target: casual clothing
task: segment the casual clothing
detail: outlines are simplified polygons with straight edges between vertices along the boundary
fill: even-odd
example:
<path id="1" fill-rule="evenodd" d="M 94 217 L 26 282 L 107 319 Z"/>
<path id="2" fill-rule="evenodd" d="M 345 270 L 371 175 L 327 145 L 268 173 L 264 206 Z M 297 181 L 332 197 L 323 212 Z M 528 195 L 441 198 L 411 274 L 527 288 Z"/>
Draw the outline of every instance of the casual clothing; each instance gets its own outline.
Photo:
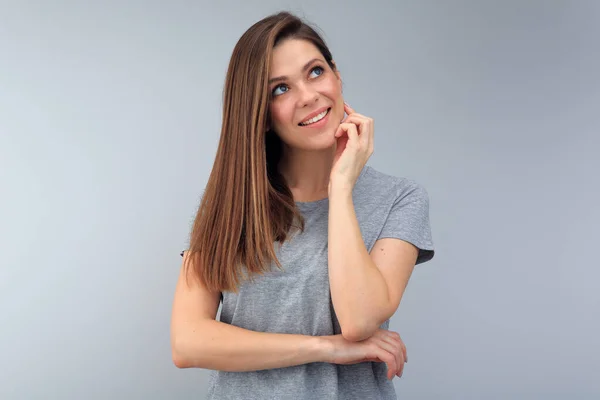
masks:
<path id="1" fill-rule="evenodd" d="M 305 231 L 296 234 L 282 245 L 276 242 L 275 249 L 284 271 L 279 270 L 273 263 L 269 273 L 255 277 L 254 282 L 246 281 L 241 285 L 239 293 L 223 292 L 220 321 L 254 331 L 318 336 L 340 334 L 341 330 L 331 300 L 328 272 L 328 214 L 329 200 L 325 198 L 317 201 L 296 203 L 305 219 Z M 212 371 L 208 394 L 208 399 L 304 399 L 308 400 L 343 399 L 397 399 L 393 383 L 386 378 L 386 364 L 377 362 L 365 362 L 352 365 L 338 365 L 326 363 L 313 363 L 283 368 L 249 372 L 234 372 Z M 397 238 L 411 243 L 419 249 L 417 264 L 427 262 L 435 255 L 430 227 L 428 194 L 422 186 L 410 179 L 393 177 L 366 166 L 360 174 L 353 191 L 354 208 L 366 248 L 369 252 L 379 238 Z M 388 330 L 389 320 L 380 327 Z"/>

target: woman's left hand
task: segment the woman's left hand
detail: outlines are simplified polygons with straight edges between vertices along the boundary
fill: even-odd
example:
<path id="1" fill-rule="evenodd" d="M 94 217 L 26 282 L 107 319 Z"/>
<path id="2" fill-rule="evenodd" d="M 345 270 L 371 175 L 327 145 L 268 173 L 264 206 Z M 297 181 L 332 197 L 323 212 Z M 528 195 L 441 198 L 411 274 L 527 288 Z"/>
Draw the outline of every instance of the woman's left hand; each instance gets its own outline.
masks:
<path id="1" fill-rule="evenodd" d="M 348 115 L 339 126 L 335 134 L 337 141 L 337 145 L 330 177 L 330 191 L 333 187 L 351 190 L 354 186 L 358 177 L 372 154 L 374 149 L 373 141 L 374 131 L 374 123 L 373 119 L 362 115 L 355 112 L 348 104 L 344 103 L 345 105 L 344 109 Z"/>

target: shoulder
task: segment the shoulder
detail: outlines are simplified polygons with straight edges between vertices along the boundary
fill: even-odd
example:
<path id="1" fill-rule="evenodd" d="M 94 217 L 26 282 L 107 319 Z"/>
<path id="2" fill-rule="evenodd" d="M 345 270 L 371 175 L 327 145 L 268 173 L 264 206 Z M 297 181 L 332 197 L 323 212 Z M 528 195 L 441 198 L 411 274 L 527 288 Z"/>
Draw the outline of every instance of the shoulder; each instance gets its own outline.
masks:
<path id="1" fill-rule="evenodd" d="M 379 171 L 372 167 L 368 167 L 357 182 L 353 196 L 356 213 L 369 251 L 378 239 L 387 238 L 395 238 L 410 242 L 422 250 L 418 259 L 419 264 L 431 256 L 422 252 L 433 248 L 429 220 L 429 197 L 424 185 L 411 178 L 393 175 Z"/>
<path id="2" fill-rule="evenodd" d="M 365 166 L 365 170 L 358 188 L 359 194 L 365 195 L 371 197 L 386 198 L 393 202 L 408 198 L 420 200 L 427 202 L 430 197 L 425 187 L 419 182 L 411 178 L 389 174 L 381 171 L 369 166 Z"/>

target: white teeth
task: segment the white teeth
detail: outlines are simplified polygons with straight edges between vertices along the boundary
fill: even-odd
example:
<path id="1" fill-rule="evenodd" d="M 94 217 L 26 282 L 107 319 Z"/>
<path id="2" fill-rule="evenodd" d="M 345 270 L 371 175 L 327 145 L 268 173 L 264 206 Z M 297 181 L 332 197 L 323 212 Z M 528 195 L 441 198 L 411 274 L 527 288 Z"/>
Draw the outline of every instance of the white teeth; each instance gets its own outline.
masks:
<path id="1" fill-rule="evenodd" d="M 326 110 L 314 117 L 308 120 L 301 123 L 299 124 L 303 126 L 304 126 L 317 122 L 326 116 L 329 110 L 328 108 L 327 110 Z"/>

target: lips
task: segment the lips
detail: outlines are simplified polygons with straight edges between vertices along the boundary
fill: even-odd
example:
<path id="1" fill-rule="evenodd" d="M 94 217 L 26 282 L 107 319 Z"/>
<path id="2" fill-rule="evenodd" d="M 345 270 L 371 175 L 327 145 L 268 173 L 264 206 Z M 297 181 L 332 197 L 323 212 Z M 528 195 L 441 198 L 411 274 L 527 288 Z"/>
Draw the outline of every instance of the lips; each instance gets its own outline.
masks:
<path id="1" fill-rule="evenodd" d="M 311 113 L 306 116 L 298 124 L 298 125 L 303 126 L 302 124 L 307 121 L 313 118 L 322 113 L 330 108 L 331 107 L 322 107 Z"/>

